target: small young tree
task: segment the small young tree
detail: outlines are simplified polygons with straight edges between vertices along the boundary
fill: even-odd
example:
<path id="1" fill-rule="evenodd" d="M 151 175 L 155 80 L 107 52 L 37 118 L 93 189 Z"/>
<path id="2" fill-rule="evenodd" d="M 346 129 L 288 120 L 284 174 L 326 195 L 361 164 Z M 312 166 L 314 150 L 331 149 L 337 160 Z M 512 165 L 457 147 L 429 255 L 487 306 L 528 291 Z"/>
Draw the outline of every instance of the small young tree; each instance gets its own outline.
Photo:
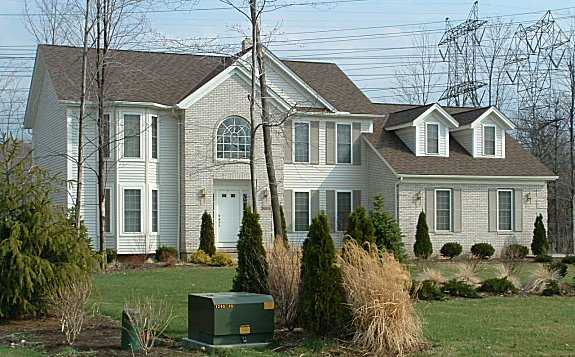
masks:
<path id="1" fill-rule="evenodd" d="M 426 220 L 426 214 L 422 211 L 418 218 L 416 233 L 416 239 L 414 245 L 414 253 L 416 257 L 426 259 L 430 256 L 433 252 L 432 244 L 429 236 L 428 227 Z"/>
<path id="2" fill-rule="evenodd" d="M 336 264 L 336 258 L 335 247 L 330 234 L 328 218 L 323 212 L 312 220 L 307 239 L 303 242 L 302 287 L 301 316 L 302 326 L 314 335 L 336 336 L 343 332 L 350 320 L 350 313 L 345 304 L 345 292 L 343 286 L 341 269 Z"/>
<path id="3" fill-rule="evenodd" d="M 531 246 L 532 253 L 536 255 L 547 254 L 549 247 L 549 242 L 546 235 L 546 231 L 543 220 L 543 215 L 539 214 L 536 219 L 534 225 L 533 238 Z"/>
<path id="4" fill-rule="evenodd" d="M 213 223 L 211 215 L 206 211 L 202 215 L 201 223 L 200 238 L 200 244 L 199 249 L 203 251 L 209 255 L 209 256 L 213 256 L 216 252 L 215 244 L 214 231 Z"/>
<path id="5" fill-rule="evenodd" d="M 360 206 L 353 211 L 348 217 L 348 226 L 346 234 L 350 237 L 356 240 L 359 246 L 364 246 L 364 243 L 374 244 L 376 240 L 375 239 L 375 230 L 374 225 L 367 213 L 364 207 Z"/>
<path id="6" fill-rule="evenodd" d="M 63 208 L 55 206 L 49 197 L 57 181 L 45 171 L 37 166 L 32 166 L 29 157 L 21 157 L 20 142 L 4 134 L 0 140 L 0 306 L 0 316 L 19 317 L 44 315 L 49 310 L 52 293 L 72 280 L 91 280 L 91 274 L 98 264 L 96 257 L 90 247 L 90 241 L 84 229 L 78 230 L 75 226 L 73 217 L 66 217 Z"/>
<path id="7" fill-rule="evenodd" d="M 391 214 L 389 214 L 385 209 L 384 198 L 379 194 L 374 197 L 374 209 L 370 213 L 370 217 L 373 223 L 375 230 L 376 243 L 379 249 L 391 252 L 398 261 L 402 263 L 407 260 L 403 240 L 403 235 L 398 224 Z"/>
<path id="8" fill-rule="evenodd" d="M 236 274 L 233 280 L 232 291 L 239 291 L 268 294 L 268 290 L 266 284 L 268 272 L 268 265 L 266 259 L 266 253 L 263 245 L 262 236 L 262 229 L 259 223 L 259 214 L 252 212 L 251 207 L 246 207 L 239 234 L 239 239 L 237 244 L 238 258 L 238 266 L 236 270 Z"/>

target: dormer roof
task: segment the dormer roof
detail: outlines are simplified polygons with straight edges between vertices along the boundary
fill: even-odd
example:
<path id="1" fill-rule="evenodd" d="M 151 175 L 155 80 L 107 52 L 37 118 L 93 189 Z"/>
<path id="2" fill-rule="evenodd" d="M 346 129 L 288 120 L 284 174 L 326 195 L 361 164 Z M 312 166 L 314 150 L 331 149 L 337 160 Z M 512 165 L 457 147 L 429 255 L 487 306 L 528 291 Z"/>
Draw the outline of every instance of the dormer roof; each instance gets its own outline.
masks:
<path id="1" fill-rule="evenodd" d="M 474 109 L 463 112 L 452 114 L 453 118 L 457 120 L 459 124 L 459 129 L 463 129 L 473 127 L 478 123 L 479 123 L 485 118 L 490 115 L 492 115 L 492 117 L 502 129 L 507 130 L 511 130 L 515 128 L 514 124 L 494 106 L 486 107 Z"/>
<path id="2" fill-rule="evenodd" d="M 426 105 L 407 109 L 392 113 L 388 117 L 385 123 L 385 130 L 394 130 L 417 125 L 426 117 L 433 112 L 437 113 L 445 126 L 451 129 L 459 126 L 459 123 L 444 109 L 436 103 Z"/>

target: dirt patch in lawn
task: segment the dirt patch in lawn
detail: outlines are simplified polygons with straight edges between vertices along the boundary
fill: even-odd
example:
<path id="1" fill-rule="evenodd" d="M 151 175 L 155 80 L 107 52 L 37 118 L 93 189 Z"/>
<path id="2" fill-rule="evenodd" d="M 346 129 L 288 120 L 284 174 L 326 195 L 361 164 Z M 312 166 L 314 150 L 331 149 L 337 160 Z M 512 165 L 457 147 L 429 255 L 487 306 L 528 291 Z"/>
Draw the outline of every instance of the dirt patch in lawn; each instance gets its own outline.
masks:
<path id="1" fill-rule="evenodd" d="M 1 345 L 17 347 L 24 345 L 52 356 L 63 354 L 67 351 L 72 351 L 65 341 L 65 337 L 61 330 L 60 320 L 54 317 L 40 319 L 12 320 L 0 319 L 0 341 Z M 120 322 L 105 316 L 89 316 L 85 321 L 83 330 L 72 347 L 75 351 L 82 352 L 90 356 L 144 356 L 145 354 L 141 351 L 134 352 L 121 350 L 121 336 L 122 328 Z M 198 352 L 184 350 L 181 339 L 162 338 L 152 350 L 153 355 L 157 356 L 202 355 Z"/>

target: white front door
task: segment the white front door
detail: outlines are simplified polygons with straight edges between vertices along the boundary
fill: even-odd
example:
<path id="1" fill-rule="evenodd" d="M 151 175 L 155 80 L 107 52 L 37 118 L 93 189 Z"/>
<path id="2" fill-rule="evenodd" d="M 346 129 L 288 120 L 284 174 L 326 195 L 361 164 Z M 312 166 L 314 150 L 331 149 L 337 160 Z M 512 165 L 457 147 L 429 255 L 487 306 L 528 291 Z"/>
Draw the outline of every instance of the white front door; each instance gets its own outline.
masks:
<path id="1" fill-rule="evenodd" d="M 227 189 L 219 189 L 218 191 L 217 206 L 218 210 L 217 225 L 217 230 L 218 234 L 217 241 L 219 247 L 226 248 L 232 248 L 237 246 L 238 234 L 240 229 L 243 210 L 241 190 Z"/>

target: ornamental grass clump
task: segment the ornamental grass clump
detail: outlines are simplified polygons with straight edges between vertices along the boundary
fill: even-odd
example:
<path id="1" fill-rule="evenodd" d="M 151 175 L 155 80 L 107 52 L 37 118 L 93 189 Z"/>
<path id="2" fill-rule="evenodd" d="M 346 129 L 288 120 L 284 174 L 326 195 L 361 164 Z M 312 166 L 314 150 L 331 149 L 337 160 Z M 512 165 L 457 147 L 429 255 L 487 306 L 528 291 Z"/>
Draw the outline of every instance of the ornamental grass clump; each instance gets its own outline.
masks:
<path id="1" fill-rule="evenodd" d="M 419 274 L 418 279 L 419 282 L 427 281 L 431 282 L 437 286 L 439 286 L 443 284 L 447 279 L 444 277 L 442 272 L 438 269 L 431 267 L 424 267 L 421 273 Z"/>
<path id="2" fill-rule="evenodd" d="M 343 274 L 343 282 L 348 303 L 353 316 L 352 324 L 354 331 L 352 342 L 364 350 L 377 355 L 401 355 L 419 350 L 427 344 L 423 332 L 422 322 L 411 303 L 409 294 L 412 282 L 410 274 L 394 257 L 392 253 L 380 252 L 374 244 L 366 250 L 350 239 L 345 244 L 342 256 L 338 258 Z"/>
<path id="3" fill-rule="evenodd" d="M 481 280 L 477 276 L 478 269 L 478 265 L 473 262 L 467 261 L 457 265 L 457 271 L 455 277 L 455 279 L 462 281 L 475 286 L 479 284 Z"/>
<path id="4" fill-rule="evenodd" d="M 511 283 L 511 284 L 517 288 L 521 287 L 521 283 L 519 279 L 516 275 L 518 271 L 517 268 L 512 265 L 508 264 L 497 264 L 495 268 L 495 269 L 497 273 L 497 278 L 500 279 L 505 279 Z"/>
<path id="5" fill-rule="evenodd" d="M 560 276 L 556 270 L 549 270 L 545 265 L 540 265 L 531 275 L 528 280 L 525 286 L 525 291 L 533 293 L 540 294 L 547 288 L 549 284 L 559 281 Z"/>

